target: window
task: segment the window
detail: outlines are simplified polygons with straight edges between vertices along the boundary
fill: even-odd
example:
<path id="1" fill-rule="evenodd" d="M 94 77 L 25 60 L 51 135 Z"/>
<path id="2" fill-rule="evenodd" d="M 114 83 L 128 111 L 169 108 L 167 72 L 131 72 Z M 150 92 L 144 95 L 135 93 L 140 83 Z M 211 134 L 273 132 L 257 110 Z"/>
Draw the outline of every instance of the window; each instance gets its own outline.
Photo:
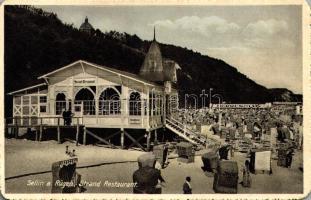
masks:
<path id="1" fill-rule="evenodd" d="M 95 104 L 94 95 L 92 90 L 88 88 L 83 88 L 76 94 L 74 103 L 75 105 L 74 107 L 76 112 L 83 112 L 83 115 L 95 115 L 96 113 L 95 108 Z M 80 106 L 80 108 L 77 107 Z"/>
<path id="2" fill-rule="evenodd" d="M 149 115 L 155 115 L 155 107 L 156 109 L 155 100 L 155 95 L 152 91 L 149 95 Z"/>
<path id="3" fill-rule="evenodd" d="M 47 96 L 40 96 L 40 104 L 43 103 L 47 103 Z"/>
<path id="4" fill-rule="evenodd" d="M 39 97 L 40 109 L 40 113 L 46 113 L 47 111 L 47 96 L 41 96 Z"/>
<path id="5" fill-rule="evenodd" d="M 101 94 L 99 98 L 99 103 L 98 101 L 99 109 L 98 114 L 101 115 L 117 115 L 121 114 L 121 102 L 119 94 L 116 89 L 112 88 L 106 88 Z"/>
<path id="6" fill-rule="evenodd" d="M 162 115 L 162 97 L 160 94 L 158 97 L 158 110 L 157 108 L 158 115 Z"/>
<path id="7" fill-rule="evenodd" d="M 23 105 L 29 105 L 29 96 L 23 96 Z"/>
<path id="8" fill-rule="evenodd" d="M 155 94 L 152 99 L 152 106 L 153 114 L 154 116 L 158 113 L 156 113 L 157 111 L 157 99 Z"/>
<path id="9" fill-rule="evenodd" d="M 46 108 L 46 104 L 45 106 L 41 106 L 40 104 L 40 113 L 46 113 L 47 112 Z"/>
<path id="10" fill-rule="evenodd" d="M 15 95 L 14 100 L 15 105 L 21 105 L 21 97 L 20 96 L 16 96 Z"/>
<path id="11" fill-rule="evenodd" d="M 147 100 L 145 99 L 142 101 L 143 103 L 144 115 L 147 115 Z"/>
<path id="12" fill-rule="evenodd" d="M 79 106 L 75 106 L 75 107 L 74 111 L 77 112 L 81 112 L 81 107 Z"/>
<path id="13" fill-rule="evenodd" d="M 62 113 L 66 108 L 66 98 L 65 94 L 61 93 L 58 93 L 56 96 L 56 103 L 55 101 L 56 105 L 55 107 L 56 109 L 56 115 L 61 115 Z"/>
<path id="14" fill-rule="evenodd" d="M 83 109 L 83 115 L 95 115 L 95 100 L 84 100 L 82 101 L 75 101 L 75 105 L 74 108 L 75 112 L 82 112 L 82 107 Z"/>
<path id="15" fill-rule="evenodd" d="M 23 102 L 22 111 L 22 115 L 29 115 L 30 113 L 30 104 L 29 106 L 30 102 L 30 96 L 22 96 L 22 104 Z"/>
<path id="16" fill-rule="evenodd" d="M 142 102 L 140 96 L 141 95 L 137 92 L 133 92 L 130 94 L 129 105 L 129 115 L 141 115 L 141 110 Z"/>
<path id="17" fill-rule="evenodd" d="M 56 115 L 61 115 L 62 114 L 65 109 L 66 111 L 66 101 L 56 101 Z"/>
<path id="18" fill-rule="evenodd" d="M 38 104 L 38 96 L 31 96 L 31 104 Z"/>

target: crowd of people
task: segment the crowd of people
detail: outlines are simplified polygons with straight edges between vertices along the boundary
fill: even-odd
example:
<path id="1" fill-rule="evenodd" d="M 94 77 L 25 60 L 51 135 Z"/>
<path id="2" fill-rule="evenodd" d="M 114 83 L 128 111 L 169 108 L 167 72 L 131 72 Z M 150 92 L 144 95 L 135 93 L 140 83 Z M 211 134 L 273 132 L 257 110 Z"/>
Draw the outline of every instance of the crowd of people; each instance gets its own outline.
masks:
<path id="1" fill-rule="evenodd" d="M 282 109 L 274 109 L 273 107 L 269 109 L 226 109 L 220 110 L 216 109 L 214 110 L 202 109 L 198 110 L 194 109 L 193 110 L 189 109 L 184 110 L 178 113 L 178 116 L 175 116 L 178 120 L 187 125 L 188 128 L 198 133 L 202 133 L 201 127 L 203 126 L 207 127 L 206 131 L 214 135 L 230 135 L 231 138 L 242 137 L 249 137 L 250 139 L 263 140 L 266 135 L 271 135 L 271 128 L 276 128 L 277 132 L 277 140 L 281 142 L 287 141 L 291 141 L 296 145 L 298 149 L 302 149 L 303 136 L 302 129 L 302 115 L 297 115 L 295 109 L 288 106 Z"/>
<path id="2" fill-rule="evenodd" d="M 226 172 L 222 171 L 218 172 L 215 166 L 220 164 L 218 161 L 227 161 L 234 157 L 235 148 L 232 142 L 249 140 L 251 145 L 247 153 L 251 156 L 246 156 L 244 164 L 241 170 L 243 178 L 240 184 L 244 187 L 252 187 L 251 171 L 253 174 L 255 170 L 254 158 L 257 153 L 268 151 L 271 160 L 272 149 L 285 153 L 282 156 L 279 152 L 278 166 L 287 167 L 291 167 L 292 159 L 295 149 L 302 149 L 303 138 L 302 127 L 302 115 L 297 113 L 295 109 L 289 106 L 284 107 L 260 109 L 213 109 L 215 110 L 203 109 L 198 110 L 192 109 L 186 109 L 180 111 L 173 117 L 187 126 L 187 128 L 192 130 L 199 135 L 219 136 L 219 141 L 225 141 L 211 151 L 201 156 L 205 169 L 210 168 L 211 172 L 215 173 L 220 177 L 227 173 L 235 173 L 236 179 L 234 177 L 231 181 L 238 180 L 238 172 L 228 168 L 228 165 L 223 164 L 223 170 L 230 170 Z M 156 162 L 154 161 L 149 168 L 141 166 L 133 175 L 133 180 L 137 182 L 138 186 L 134 189 L 134 193 L 162 193 L 158 186 L 166 182 L 161 175 L 161 170 L 164 167 L 154 167 Z M 186 175 L 186 179 L 182 187 L 183 194 L 191 194 L 193 189 L 191 185 L 191 177 Z M 216 192 L 224 189 L 217 186 L 223 178 L 214 179 Z M 146 182 L 146 178 L 147 170 L 153 181 L 152 187 Z M 265 144 L 265 141 L 269 143 L 268 150 L 264 148 L 266 146 L 257 146 L 254 144 Z M 270 161 L 267 169 L 272 176 L 272 169 Z M 272 139 L 276 142 L 272 144 Z M 237 192 L 237 189 L 232 190 Z"/>

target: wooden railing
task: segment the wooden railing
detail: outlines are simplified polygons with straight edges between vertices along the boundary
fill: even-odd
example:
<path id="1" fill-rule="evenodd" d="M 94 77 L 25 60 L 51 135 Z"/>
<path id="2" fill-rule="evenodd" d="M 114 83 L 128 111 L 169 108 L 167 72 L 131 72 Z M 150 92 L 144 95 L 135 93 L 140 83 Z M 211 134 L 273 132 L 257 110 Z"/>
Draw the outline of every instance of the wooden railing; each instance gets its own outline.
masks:
<path id="1" fill-rule="evenodd" d="M 204 138 L 202 138 L 196 133 L 188 128 L 187 127 L 187 126 L 177 120 L 173 118 L 166 118 L 166 124 L 168 125 L 176 131 L 176 133 L 177 133 L 185 139 L 191 142 L 191 143 L 205 145 L 206 141 Z"/>
<path id="2" fill-rule="evenodd" d="M 42 116 L 38 117 L 34 116 L 26 116 L 22 117 L 17 116 L 13 117 L 9 117 L 5 119 L 5 121 L 6 125 L 25 126 L 45 125 L 56 125 L 58 126 L 65 125 L 64 122 L 64 118 L 60 116 Z M 83 117 L 71 117 L 72 121 L 71 125 L 83 125 Z"/>

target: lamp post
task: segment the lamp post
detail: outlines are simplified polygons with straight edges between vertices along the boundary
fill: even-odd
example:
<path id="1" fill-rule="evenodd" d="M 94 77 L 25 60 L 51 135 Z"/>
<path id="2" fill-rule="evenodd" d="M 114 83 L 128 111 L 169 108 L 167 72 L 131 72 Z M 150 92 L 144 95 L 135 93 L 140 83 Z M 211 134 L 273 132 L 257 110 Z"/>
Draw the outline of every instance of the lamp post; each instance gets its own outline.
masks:
<path id="1" fill-rule="evenodd" d="M 220 110 L 220 104 L 222 96 L 219 94 L 215 94 L 211 97 L 215 97 L 218 98 L 218 104 L 219 118 L 218 117 L 219 121 L 218 119 L 219 127 L 219 131 L 221 131 L 221 120 L 222 116 Z"/>
<path id="2" fill-rule="evenodd" d="M 211 111 L 211 96 L 212 98 L 211 93 L 213 89 L 214 88 L 210 88 L 209 91 L 209 107 Z"/>
<path id="3" fill-rule="evenodd" d="M 220 112 L 220 106 L 221 98 L 222 96 L 218 94 L 215 94 L 211 97 L 215 97 L 218 98 L 218 109 Z"/>
<path id="4" fill-rule="evenodd" d="M 200 95 L 201 99 L 202 97 L 202 107 L 204 110 L 206 105 L 205 104 L 205 97 L 209 95 L 205 93 L 205 89 L 203 89 L 201 94 Z"/>

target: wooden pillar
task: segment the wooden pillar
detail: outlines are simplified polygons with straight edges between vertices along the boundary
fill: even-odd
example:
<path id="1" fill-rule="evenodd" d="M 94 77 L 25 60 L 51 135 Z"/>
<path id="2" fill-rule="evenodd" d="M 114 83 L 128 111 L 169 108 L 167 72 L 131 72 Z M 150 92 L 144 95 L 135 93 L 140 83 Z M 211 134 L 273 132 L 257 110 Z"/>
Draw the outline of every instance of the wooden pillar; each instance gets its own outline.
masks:
<path id="1" fill-rule="evenodd" d="M 62 143 L 61 142 L 60 133 L 60 126 L 57 126 L 57 136 L 58 144 Z"/>
<path id="2" fill-rule="evenodd" d="M 121 129 L 121 136 L 120 140 L 121 148 L 124 149 L 124 129 Z"/>
<path id="3" fill-rule="evenodd" d="M 42 125 L 40 125 L 39 130 L 39 141 L 43 140 L 42 139 L 42 135 L 43 129 Z"/>
<path id="4" fill-rule="evenodd" d="M 13 133 L 13 127 L 10 127 L 8 130 L 8 137 L 11 138 L 11 136 Z"/>
<path id="5" fill-rule="evenodd" d="M 168 99 L 167 101 L 167 96 L 165 92 L 163 96 L 163 101 L 161 109 L 162 109 L 162 113 L 161 113 L 163 117 L 163 121 L 162 124 L 165 125 L 166 123 L 166 117 L 168 110 L 167 112 L 168 107 L 167 104 Z"/>
<path id="6" fill-rule="evenodd" d="M 35 135 L 35 140 L 38 141 L 39 139 L 39 130 L 40 129 L 36 128 Z"/>
<path id="7" fill-rule="evenodd" d="M 78 146 L 79 134 L 79 128 L 80 128 L 78 124 L 76 127 L 76 146 Z"/>
<path id="8" fill-rule="evenodd" d="M 83 130 L 83 145 L 86 145 L 86 128 L 84 125 Z"/>
<path id="9" fill-rule="evenodd" d="M 154 143 L 158 143 L 158 138 L 157 140 L 158 136 L 157 133 L 157 129 L 155 129 L 154 134 Z"/>
<path id="10" fill-rule="evenodd" d="M 15 133 L 15 139 L 19 138 L 18 137 L 19 129 L 17 125 L 15 128 L 14 135 Z"/>
<path id="11" fill-rule="evenodd" d="M 147 151 L 150 151 L 150 143 L 151 133 L 152 132 L 148 131 L 147 138 Z"/>

